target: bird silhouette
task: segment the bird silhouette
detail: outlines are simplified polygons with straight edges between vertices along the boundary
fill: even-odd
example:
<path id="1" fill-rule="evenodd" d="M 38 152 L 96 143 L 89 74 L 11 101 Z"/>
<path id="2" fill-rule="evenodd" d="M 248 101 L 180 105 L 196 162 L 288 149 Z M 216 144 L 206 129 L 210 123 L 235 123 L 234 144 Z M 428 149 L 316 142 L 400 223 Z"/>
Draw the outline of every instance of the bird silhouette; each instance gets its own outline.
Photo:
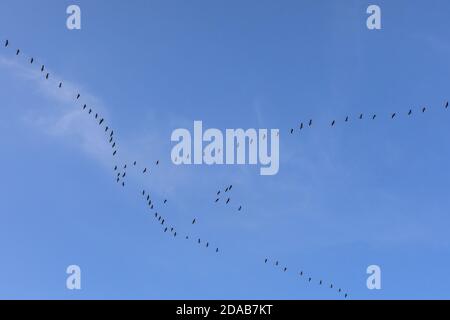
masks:
<path id="1" fill-rule="evenodd" d="M 113 149 L 116 145 L 115 141 L 112 146 Z"/>
<path id="2" fill-rule="evenodd" d="M 168 200 L 166 198 L 163 203 L 166 204 Z"/>
<path id="3" fill-rule="evenodd" d="M 30 60 L 30 64 L 33 64 L 34 60 L 34 58 L 31 58 Z"/>
<path id="4" fill-rule="evenodd" d="M 230 201 L 230 198 L 228 198 L 226 202 L 227 205 Z"/>
<path id="5" fill-rule="evenodd" d="M 395 119 L 396 113 L 393 113 L 391 116 L 392 120 L 394 117 Z"/>
<path id="6" fill-rule="evenodd" d="M 242 210 L 242 206 L 239 206 L 238 211 L 241 211 Z"/>
<path id="7" fill-rule="evenodd" d="M 199 245 L 201 243 L 201 239 L 199 237 L 198 241 Z"/>
<path id="8" fill-rule="evenodd" d="M 89 109 L 89 112 L 87 113 L 91 114 L 92 113 L 92 109 Z"/>
<path id="9" fill-rule="evenodd" d="M 216 248 L 216 253 L 220 252 L 219 251 L 219 248 Z"/>
<path id="10" fill-rule="evenodd" d="M 192 224 L 195 224 L 196 223 L 196 219 L 194 218 L 192 222 Z"/>
<path id="11" fill-rule="evenodd" d="M 9 44 L 9 40 L 6 40 L 5 42 L 5 46 L 6 48 Z"/>
<path id="12" fill-rule="evenodd" d="M 290 133 L 293 134 L 294 129 L 291 128 Z"/>
<path id="13" fill-rule="evenodd" d="M 76 99 L 78 100 L 79 99 L 81 95 L 78 93 Z"/>
<path id="14" fill-rule="evenodd" d="M 423 114 L 426 110 L 426 107 L 423 107 L 422 112 Z"/>
<path id="15" fill-rule="evenodd" d="M 87 106 L 85 103 L 83 106 L 83 110 L 85 110 Z"/>
<path id="16" fill-rule="evenodd" d="M 265 262 L 266 264 L 268 260 L 268 259 L 266 257 Z"/>
<path id="17" fill-rule="evenodd" d="M 146 173 L 147 172 L 147 168 L 144 168 L 143 173 Z"/>
<path id="18" fill-rule="evenodd" d="M 159 165 L 159 160 L 157 160 L 156 163 L 156 165 Z"/>
<path id="19" fill-rule="evenodd" d="M 363 118 L 363 114 L 360 114 L 359 119 L 362 119 Z"/>
<path id="20" fill-rule="evenodd" d="M 207 242 L 206 245 L 206 247 L 209 247 L 209 242 Z"/>
<path id="21" fill-rule="evenodd" d="M 376 117 L 376 114 L 374 114 L 372 118 L 373 121 Z"/>
<path id="22" fill-rule="evenodd" d="M 312 126 L 312 119 L 310 119 L 309 122 L 309 126 Z"/>
<path id="23" fill-rule="evenodd" d="M 445 104 L 445 108 L 447 109 L 449 105 L 449 104 L 448 100 Z"/>
<path id="24" fill-rule="evenodd" d="M 216 204 L 219 200 L 219 198 L 218 198 L 215 200 Z"/>
<path id="25" fill-rule="evenodd" d="M 20 51 L 20 49 L 17 49 L 16 54 L 17 55 L 19 55 Z"/>
<path id="26" fill-rule="evenodd" d="M 346 122 L 348 122 L 349 118 L 350 117 L 346 116 L 345 121 Z"/>
<path id="27" fill-rule="evenodd" d="M 43 64 L 41 67 L 41 72 L 43 72 L 45 68 L 45 66 Z"/>
<path id="28" fill-rule="evenodd" d="M 302 130 L 304 125 L 303 126 L 303 121 L 300 125 L 300 130 Z"/>
<path id="29" fill-rule="evenodd" d="M 114 169 L 115 172 L 117 170 L 117 166 L 115 166 Z"/>
<path id="30" fill-rule="evenodd" d="M 277 267 L 279 264 L 279 262 L 277 260 L 275 264 Z"/>
<path id="31" fill-rule="evenodd" d="M 331 124 L 331 126 L 334 126 L 335 124 L 335 120 L 333 120 Z"/>
<path id="32" fill-rule="evenodd" d="M 46 74 L 46 79 L 49 79 L 49 73 Z"/>
<path id="33" fill-rule="evenodd" d="M 63 87 L 62 86 L 62 82 L 59 83 L 59 88 Z"/>
<path id="34" fill-rule="evenodd" d="M 408 113 L 408 115 L 411 115 L 412 114 L 412 110 L 410 109 Z"/>
<path id="35" fill-rule="evenodd" d="M 285 273 L 287 270 L 286 266 L 283 270 Z"/>
<path id="36" fill-rule="evenodd" d="M 113 156 L 115 156 L 117 152 L 116 149 L 113 153 Z"/>

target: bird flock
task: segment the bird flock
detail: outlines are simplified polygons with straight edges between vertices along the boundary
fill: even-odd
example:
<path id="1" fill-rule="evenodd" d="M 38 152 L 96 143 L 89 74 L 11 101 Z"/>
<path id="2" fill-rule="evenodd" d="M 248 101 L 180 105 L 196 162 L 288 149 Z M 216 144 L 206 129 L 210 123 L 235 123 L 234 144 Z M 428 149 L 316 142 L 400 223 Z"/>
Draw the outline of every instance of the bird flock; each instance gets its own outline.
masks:
<path id="1" fill-rule="evenodd" d="M 139 166 L 136 160 L 129 167 L 127 163 L 120 165 L 118 164 L 119 150 L 115 132 L 100 113 L 90 106 L 85 103 L 81 103 L 81 107 L 83 112 L 98 124 L 99 128 L 105 133 L 105 140 L 111 147 L 111 154 L 114 161 L 113 169 L 115 182 L 122 187 L 126 186 L 127 173 L 130 168 L 134 168 L 142 175 L 148 175 L 159 166 L 161 160 L 155 160 L 153 165 Z M 215 253 L 219 253 L 220 250 L 218 246 L 214 246 L 209 240 L 193 235 L 188 232 L 182 232 L 175 225 L 170 223 L 167 217 L 158 210 L 157 202 L 152 197 L 149 191 L 143 188 L 140 195 L 149 211 L 152 213 L 155 223 L 159 224 L 163 233 L 169 235 L 174 238 L 178 238 L 192 241 L 195 245 L 204 247 L 206 249 L 211 248 Z M 216 192 L 215 203 L 224 203 L 231 206 L 233 185 L 230 184 Z M 25 57 L 30 65 L 37 65 L 45 80 L 52 81 L 51 76 L 44 64 L 38 64 L 34 57 Z M 82 101 L 82 95 L 79 91 L 73 95 L 75 103 Z M 64 81 L 56 81 L 56 86 L 61 89 L 64 85 Z M 168 199 L 163 199 L 158 205 L 166 206 L 168 203 Z M 9 49 L 11 46 L 9 40 L 5 40 L 4 47 Z M 16 49 L 15 56 L 22 56 L 21 49 Z M 241 205 L 237 205 L 235 210 L 241 213 L 243 206 Z M 197 224 L 197 217 L 192 219 L 191 225 Z M 276 260 L 273 265 L 277 268 L 280 264 Z M 312 120 L 309 120 L 308 127 L 312 127 Z M 302 278 L 305 274 L 301 270 L 299 274 Z M 318 285 L 324 285 L 324 281 L 320 280 Z M 288 271 L 287 267 L 283 267 L 283 272 Z M 265 264 L 269 263 L 269 259 L 265 258 Z M 307 281 L 311 282 L 313 278 L 309 277 Z M 348 293 L 344 293 L 344 298 L 348 297 Z M 300 126 L 300 130 L 304 128 L 303 123 Z M 333 284 L 330 284 L 330 289 L 334 288 Z M 333 121 L 331 125 L 333 126 L 337 123 Z M 339 287 L 338 293 L 343 293 Z M 295 131 L 292 127 L 291 134 Z M 447 102 L 446 108 L 449 106 Z M 363 119 L 361 114 L 360 119 Z M 347 116 L 346 121 L 349 120 Z"/>
<path id="2" fill-rule="evenodd" d="M 221 199 L 226 205 L 229 205 L 231 200 L 231 192 L 233 188 L 233 185 L 228 185 L 222 190 L 218 190 L 216 194 L 215 204 L 216 203 L 220 203 Z M 238 212 L 242 211 L 242 205 L 237 206 L 237 210 Z"/>
<path id="3" fill-rule="evenodd" d="M 349 124 L 352 120 L 362 121 L 360 120 L 368 119 L 373 121 L 380 118 L 377 113 L 370 114 L 360 113 L 353 117 L 346 115 L 340 119 L 333 119 L 329 121 L 329 127 L 333 128 L 340 124 Z M 392 112 L 388 114 L 384 114 L 383 117 L 389 119 L 393 120 L 397 119 L 401 116 L 411 117 L 415 114 L 425 114 L 430 108 L 423 106 L 418 108 L 411 108 L 404 112 Z M 315 123 L 312 118 L 308 120 L 302 123 L 301 121 L 297 128 L 293 127 L 289 129 L 291 136 L 297 132 L 299 133 L 308 128 L 312 128 Z M 445 101 L 443 105 L 443 109 L 446 110 L 449 108 L 449 102 Z"/>

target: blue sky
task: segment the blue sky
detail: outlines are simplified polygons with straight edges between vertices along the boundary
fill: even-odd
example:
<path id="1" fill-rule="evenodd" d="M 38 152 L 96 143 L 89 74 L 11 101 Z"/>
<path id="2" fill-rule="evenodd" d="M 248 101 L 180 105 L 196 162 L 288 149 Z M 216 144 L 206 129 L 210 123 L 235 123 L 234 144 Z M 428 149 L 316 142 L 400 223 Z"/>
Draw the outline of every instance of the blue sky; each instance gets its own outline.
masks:
<path id="1" fill-rule="evenodd" d="M 375 1 L 382 9 L 382 31 L 369 31 L 366 27 L 366 8 L 372 1 L 132 1 L 4 1 L 0 5 L 0 38 L 10 40 L 10 48 L 0 48 L 0 91 L 2 96 L 0 130 L 2 181 L 0 188 L 0 298 L 26 298 L 91 299 L 96 298 L 181 299 L 342 299 L 341 294 L 317 285 L 319 278 L 344 290 L 354 299 L 449 298 L 450 238 L 448 234 L 450 173 L 447 169 L 450 156 L 448 114 L 442 107 L 449 95 L 449 1 Z M 258 166 L 175 166 L 170 162 L 171 134 L 175 128 L 192 128 L 194 120 L 202 120 L 206 128 L 280 128 L 280 172 L 274 176 L 260 176 Z M 150 191 L 162 213 L 183 233 L 195 235 L 221 248 L 219 254 L 196 243 L 164 234 L 139 194 L 143 188 Z M 114 129 L 121 155 L 114 160 L 104 132 L 81 110 L 80 102 L 94 106 Z M 129 169 L 125 189 L 115 183 L 113 166 L 135 161 L 152 169 L 148 176 Z M 82 31 L 69 31 L 66 27 L 66 7 L 72 3 L 82 7 Z M 82 291 L 66 290 L 66 268 L 73 263 L 82 269 Z M 382 290 L 368 291 L 366 268 L 375 263 L 382 269 Z M 244 206 L 242 212 L 214 201 L 217 190 L 233 183 L 232 203 Z M 313 117 L 314 127 L 291 135 L 288 130 Z M 43 80 L 37 66 L 44 62 L 51 75 L 49 81 Z M 288 267 L 287 273 L 263 261 L 266 257 Z M 313 284 L 298 276 L 300 269 L 313 278 Z M 38 61 L 31 67 L 26 60 L 30 55 Z M 61 90 L 54 85 L 60 78 L 65 84 Z M 83 94 L 79 102 L 74 101 L 75 92 Z M 405 115 L 411 107 L 415 110 L 411 118 Z M 422 106 L 428 106 L 425 115 L 418 112 Z M 333 129 L 328 124 L 335 118 L 338 122 Z M 19 57 L 14 56 L 16 47 L 22 49 Z M 352 120 L 346 125 L 343 120 L 347 114 Z M 362 112 L 365 120 L 355 119 Z M 377 120 L 368 119 L 375 112 Z M 389 115 L 399 113 L 393 121 Z"/>

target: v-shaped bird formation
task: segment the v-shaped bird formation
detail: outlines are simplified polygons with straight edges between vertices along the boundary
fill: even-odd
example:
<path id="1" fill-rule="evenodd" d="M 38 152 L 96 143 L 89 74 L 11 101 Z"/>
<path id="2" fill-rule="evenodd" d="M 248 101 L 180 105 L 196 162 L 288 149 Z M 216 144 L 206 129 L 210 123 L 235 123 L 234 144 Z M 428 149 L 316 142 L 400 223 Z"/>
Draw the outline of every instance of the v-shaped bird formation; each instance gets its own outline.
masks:
<path id="1" fill-rule="evenodd" d="M 152 197 L 147 189 L 142 189 L 141 196 L 147 208 L 151 212 L 155 222 L 161 226 L 161 231 L 175 238 L 190 240 L 196 245 L 204 247 L 206 249 L 211 248 L 215 253 L 219 253 L 220 250 L 218 246 L 213 246 L 210 241 L 186 231 L 182 232 L 173 224 L 169 223 L 168 217 L 160 213 L 166 208 L 157 209 L 156 202 Z M 106 119 L 99 114 L 93 107 L 84 103 L 81 107 L 84 112 L 94 121 L 95 121 L 105 134 L 105 142 L 111 145 L 111 154 L 115 163 L 113 169 L 115 182 L 122 187 L 126 187 L 127 169 L 129 168 L 127 164 L 121 165 L 118 164 L 118 145 L 115 133 L 112 126 L 108 125 Z M 228 206 L 232 207 L 239 212 L 243 210 L 242 204 L 233 204 L 232 191 L 234 186 L 230 184 L 222 190 L 217 191 L 215 201 L 217 203 L 221 202 Z M 146 165 L 139 167 L 137 161 L 132 161 L 132 167 L 136 169 L 139 174 L 148 175 L 159 166 L 161 160 L 156 160 L 153 165 Z M 52 81 L 50 73 L 46 71 L 46 66 L 42 63 L 39 67 L 41 73 L 46 81 Z M 75 104 L 83 99 L 81 92 L 75 92 L 73 95 Z M 306 124 L 300 123 L 300 130 L 307 126 L 312 128 L 313 122 L 311 118 Z M 37 65 L 36 61 L 34 57 L 26 58 L 30 65 Z M 56 81 L 57 88 L 62 89 L 64 85 L 64 81 Z M 24 56 L 19 48 L 13 53 L 17 56 Z M 190 224 L 192 227 L 198 223 L 197 218 L 193 218 Z M 167 206 L 169 202 L 167 198 L 161 201 L 163 206 Z M 9 49 L 10 45 L 9 40 L 5 40 L 4 47 Z M 276 268 L 280 265 L 277 260 L 273 264 Z M 281 271 L 287 272 L 288 268 L 284 266 Z M 335 126 L 337 122 L 333 120 L 330 126 Z M 321 279 L 317 285 L 323 285 L 324 283 Z M 301 270 L 299 274 L 301 277 L 305 274 Z M 308 282 L 313 281 L 312 277 L 308 277 Z M 265 258 L 265 264 L 269 263 L 269 259 Z M 426 112 L 426 108 L 422 108 L 422 113 Z M 344 293 L 344 298 L 348 297 L 348 293 Z M 289 131 L 294 134 L 294 127 Z M 346 117 L 345 121 L 349 122 L 349 117 Z M 333 284 L 330 284 L 330 289 L 334 288 Z M 363 114 L 361 114 L 359 119 L 363 119 Z M 338 293 L 343 293 L 339 287 Z M 448 109 L 448 102 L 444 107 Z M 397 115 L 392 114 L 392 119 Z M 409 115 L 413 114 L 411 109 Z"/>

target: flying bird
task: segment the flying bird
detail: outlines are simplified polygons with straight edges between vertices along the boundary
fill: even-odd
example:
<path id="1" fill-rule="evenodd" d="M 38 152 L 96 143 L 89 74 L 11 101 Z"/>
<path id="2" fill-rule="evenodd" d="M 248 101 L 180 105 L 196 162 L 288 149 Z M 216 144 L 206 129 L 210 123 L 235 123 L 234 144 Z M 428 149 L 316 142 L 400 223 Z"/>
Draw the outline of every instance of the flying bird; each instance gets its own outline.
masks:
<path id="1" fill-rule="evenodd" d="M 426 110 L 426 107 L 423 107 L 422 112 L 423 114 Z"/>
<path id="2" fill-rule="evenodd" d="M 62 86 L 62 82 L 59 83 L 59 88 L 63 87 Z"/>
<path id="3" fill-rule="evenodd" d="M 300 125 L 300 130 L 302 130 L 304 125 L 303 126 L 303 121 Z"/>
<path id="4" fill-rule="evenodd" d="M 445 105 L 446 110 L 447 109 L 449 105 L 449 104 L 448 100 Z"/>
<path id="5" fill-rule="evenodd" d="M 201 242 L 200 237 L 198 240 L 199 245 Z"/>
<path id="6" fill-rule="evenodd" d="M 334 126 L 335 124 L 335 120 L 333 120 L 331 124 L 331 126 Z"/>
<path id="7" fill-rule="evenodd" d="M 20 49 L 17 49 L 16 54 L 17 55 L 19 55 L 20 51 Z"/>
<path id="8" fill-rule="evenodd" d="M 286 266 L 283 271 L 286 272 L 287 270 Z"/>
<path id="9" fill-rule="evenodd" d="M 277 267 L 279 263 L 277 260 L 275 264 Z"/>
<path id="10" fill-rule="evenodd" d="M 228 198 L 226 202 L 227 205 L 230 201 L 230 198 Z"/>
<path id="11" fill-rule="evenodd" d="M 34 58 L 31 58 L 30 60 L 30 64 L 33 64 L 34 60 Z"/>
<path id="12" fill-rule="evenodd" d="M 115 141 L 112 146 L 112 148 L 114 148 L 116 144 Z"/>
<path id="13" fill-rule="evenodd" d="M 89 109 L 89 112 L 87 113 L 91 114 L 92 113 L 92 109 Z"/>
<path id="14" fill-rule="evenodd" d="M 266 257 L 265 262 L 266 264 L 268 260 L 268 259 Z"/>
<path id="15" fill-rule="evenodd" d="M 238 211 L 241 211 L 242 210 L 242 206 L 239 206 Z"/>
<path id="16" fill-rule="evenodd" d="M 290 133 L 293 134 L 294 129 L 291 128 Z"/>
<path id="17" fill-rule="evenodd" d="M 221 191 L 219 190 L 217 193 L 217 195 L 219 195 Z"/>
<path id="18" fill-rule="evenodd" d="M 9 44 L 9 40 L 6 40 L 5 42 L 5 46 L 6 48 Z"/>
<path id="19" fill-rule="evenodd" d="M 376 114 L 374 114 L 372 118 L 373 121 L 376 117 Z"/>
<path id="20" fill-rule="evenodd" d="M 411 115 L 412 114 L 412 110 L 410 109 L 408 113 L 408 115 Z"/>
<path id="21" fill-rule="evenodd" d="M 393 113 L 391 116 L 392 120 L 396 115 L 396 113 Z"/>
<path id="22" fill-rule="evenodd" d="M 111 138 L 113 135 L 113 131 L 112 129 L 110 136 Z"/>
<path id="23" fill-rule="evenodd" d="M 85 103 L 83 106 L 83 110 L 85 110 L 87 106 Z"/>
<path id="24" fill-rule="evenodd" d="M 159 160 L 157 160 L 156 163 L 156 165 L 159 165 Z"/>
<path id="25" fill-rule="evenodd" d="M 116 149 L 113 153 L 113 156 L 115 156 L 117 152 Z"/>
<path id="26" fill-rule="evenodd" d="M 207 242 L 206 245 L 206 247 L 209 247 L 209 242 Z"/>
<path id="27" fill-rule="evenodd" d="M 363 114 L 360 114 L 359 119 L 362 119 L 363 118 Z"/>
<path id="28" fill-rule="evenodd" d="M 49 73 L 46 74 L 46 79 L 49 79 Z"/>
<path id="29" fill-rule="evenodd" d="M 216 248 L 216 253 L 220 252 L 219 251 L 219 248 Z"/>
<path id="30" fill-rule="evenodd" d="M 219 200 L 219 198 L 218 198 L 215 200 L 216 204 Z"/>
<path id="31" fill-rule="evenodd" d="M 142 195 L 145 195 L 145 190 L 143 190 L 142 193 Z"/>
<path id="32" fill-rule="evenodd" d="M 103 117 L 99 122 L 99 125 L 101 125 L 104 121 Z"/>
<path id="33" fill-rule="evenodd" d="M 117 170 L 117 166 L 115 166 L 114 169 L 115 172 Z"/>
<path id="34" fill-rule="evenodd" d="M 79 99 L 80 98 L 80 94 L 78 92 L 76 99 Z"/>
<path id="35" fill-rule="evenodd" d="M 194 218 L 192 222 L 192 224 L 195 224 L 196 223 L 196 219 Z"/>
<path id="36" fill-rule="evenodd" d="M 165 199 L 164 202 L 165 205 L 167 203 L 167 199 Z"/>
<path id="37" fill-rule="evenodd" d="M 45 68 L 45 66 L 43 64 L 41 67 L 41 72 L 43 72 Z"/>
<path id="38" fill-rule="evenodd" d="M 348 122 L 349 118 L 350 117 L 346 116 L 345 122 Z"/>
<path id="39" fill-rule="evenodd" d="M 95 114 L 95 119 L 99 118 L 98 117 L 98 113 Z"/>
<path id="40" fill-rule="evenodd" d="M 144 168 L 143 173 L 146 173 L 147 169 L 148 168 Z"/>
<path id="41" fill-rule="evenodd" d="M 310 119 L 309 122 L 309 126 L 313 125 L 312 124 L 312 119 Z"/>

